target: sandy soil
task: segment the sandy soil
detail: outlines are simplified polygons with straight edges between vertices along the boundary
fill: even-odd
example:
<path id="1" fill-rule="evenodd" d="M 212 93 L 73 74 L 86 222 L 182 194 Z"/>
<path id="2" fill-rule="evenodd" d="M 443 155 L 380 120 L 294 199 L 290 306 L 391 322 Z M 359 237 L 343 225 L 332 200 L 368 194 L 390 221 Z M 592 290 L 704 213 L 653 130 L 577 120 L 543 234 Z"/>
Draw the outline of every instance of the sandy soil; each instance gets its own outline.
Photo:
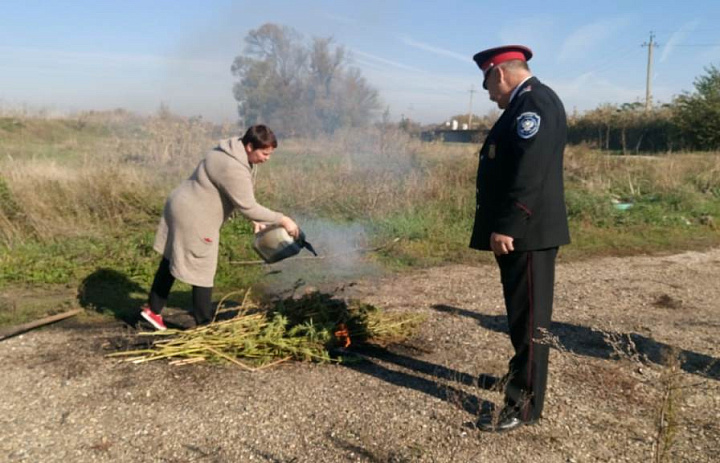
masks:
<path id="1" fill-rule="evenodd" d="M 544 417 L 539 424 L 501 435 L 481 433 L 472 427 L 480 408 L 501 398 L 497 392 L 477 387 L 478 375 L 502 376 L 511 353 L 497 272 L 493 265 L 438 267 L 399 276 L 359 280 L 338 296 L 359 298 L 389 310 L 408 310 L 428 316 L 416 340 L 384 351 L 365 351 L 365 360 L 349 365 L 288 364 L 253 374 L 231 366 L 191 365 L 177 368 L 161 362 L 133 365 L 106 358 L 118 337 L 134 337 L 134 332 L 120 323 L 81 327 L 66 322 L 0 342 L 0 434 L 0 461 L 214 462 L 268 461 L 273 462 L 518 462 L 655 461 L 660 438 L 663 461 L 711 462 L 720 454 L 720 306 L 720 250 L 666 256 L 614 258 L 559 264 L 558 269 L 549 386 Z M 665 428 L 658 425 L 662 404 L 671 405 L 665 415 Z"/>

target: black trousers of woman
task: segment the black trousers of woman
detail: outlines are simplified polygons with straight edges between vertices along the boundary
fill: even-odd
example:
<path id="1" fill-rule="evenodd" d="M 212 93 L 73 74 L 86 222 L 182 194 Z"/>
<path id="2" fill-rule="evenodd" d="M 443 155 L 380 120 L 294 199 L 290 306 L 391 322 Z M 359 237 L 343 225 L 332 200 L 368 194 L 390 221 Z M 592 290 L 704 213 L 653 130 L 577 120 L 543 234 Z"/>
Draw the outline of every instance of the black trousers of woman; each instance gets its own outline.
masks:
<path id="1" fill-rule="evenodd" d="M 155 275 L 149 298 L 150 310 L 159 315 L 166 305 L 171 288 L 175 280 L 170 271 L 170 263 L 168 259 L 163 258 Z M 197 324 L 205 324 L 212 321 L 214 314 L 214 310 L 211 303 L 212 287 L 206 287 L 192 286 L 193 315 Z"/>
<path id="2" fill-rule="evenodd" d="M 541 341 L 544 337 L 542 331 L 550 329 L 553 303 L 555 259 L 559 248 L 552 248 L 538 251 L 515 251 L 508 254 L 496 257 L 500 270 L 511 341 L 516 354 L 509 362 L 509 377 L 505 393 L 506 404 L 518 408 L 521 421 L 532 422 L 540 418 L 543 409 L 548 372 L 549 346 Z"/>

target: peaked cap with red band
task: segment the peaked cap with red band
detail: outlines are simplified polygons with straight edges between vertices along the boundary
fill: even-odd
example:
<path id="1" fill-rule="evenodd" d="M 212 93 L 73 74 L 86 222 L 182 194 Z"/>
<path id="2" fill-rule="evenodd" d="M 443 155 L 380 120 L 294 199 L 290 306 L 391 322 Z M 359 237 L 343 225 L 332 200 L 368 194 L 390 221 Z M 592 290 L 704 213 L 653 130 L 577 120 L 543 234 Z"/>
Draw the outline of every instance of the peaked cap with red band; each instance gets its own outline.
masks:
<path id="1" fill-rule="evenodd" d="M 515 60 L 529 61 L 533 55 L 531 50 L 527 47 L 519 45 L 508 45 L 484 50 L 474 55 L 473 59 L 484 74 L 483 87 L 487 90 L 486 80 L 490 71 L 499 64 L 506 61 Z"/>

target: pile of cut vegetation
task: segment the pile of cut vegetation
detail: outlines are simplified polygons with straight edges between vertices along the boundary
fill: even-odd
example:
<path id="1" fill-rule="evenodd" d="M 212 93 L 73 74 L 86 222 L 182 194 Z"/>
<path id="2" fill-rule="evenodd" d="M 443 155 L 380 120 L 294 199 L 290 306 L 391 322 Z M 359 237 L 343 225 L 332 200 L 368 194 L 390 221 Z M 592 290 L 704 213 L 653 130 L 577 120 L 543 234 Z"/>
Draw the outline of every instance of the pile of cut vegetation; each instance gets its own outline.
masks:
<path id="1" fill-rule="evenodd" d="M 223 309 L 221 300 L 219 314 L 238 311 L 232 318 L 187 330 L 171 330 L 138 334 L 156 338 L 150 348 L 112 353 L 110 357 L 126 357 L 125 362 L 141 363 L 168 358 L 171 365 L 182 365 L 200 362 L 229 362 L 248 370 L 254 371 L 292 360 L 321 362 L 342 361 L 342 357 L 331 357 L 331 351 L 352 345 L 371 344 L 382 346 L 403 341 L 410 337 L 423 320 L 422 316 L 405 313 L 388 313 L 372 305 L 353 300 L 342 300 L 325 293 L 314 292 L 299 298 L 290 298 L 282 300 L 269 307 L 262 307 L 251 301 L 247 292 L 239 309 Z"/>

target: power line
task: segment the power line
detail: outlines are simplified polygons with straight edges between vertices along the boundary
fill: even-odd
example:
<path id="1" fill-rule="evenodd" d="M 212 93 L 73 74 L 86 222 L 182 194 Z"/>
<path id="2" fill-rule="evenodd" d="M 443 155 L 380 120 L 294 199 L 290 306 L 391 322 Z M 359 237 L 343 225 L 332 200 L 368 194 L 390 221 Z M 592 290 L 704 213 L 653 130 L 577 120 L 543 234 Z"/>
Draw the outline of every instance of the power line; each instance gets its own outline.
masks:
<path id="1" fill-rule="evenodd" d="M 694 33 L 711 32 L 717 32 L 717 28 L 700 28 L 696 29 L 692 29 L 693 34 Z M 674 29 L 654 29 L 655 32 L 663 34 L 669 33 L 672 34 L 679 31 L 678 27 Z"/>
<path id="2" fill-rule="evenodd" d="M 673 46 L 677 47 L 720 47 L 720 43 L 716 43 L 718 44 L 679 44 Z"/>
<path id="3" fill-rule="evenodd" d="M 618 67 L 618 63 L 622 62 L 632 54 L 639 53 L 635 45 L 624 45 L 607 52 L 594 60 L 592 67 L 578 70 L 581 73 L 589 73 L 598 74 L 610 69 L 614 69 Z"/>

